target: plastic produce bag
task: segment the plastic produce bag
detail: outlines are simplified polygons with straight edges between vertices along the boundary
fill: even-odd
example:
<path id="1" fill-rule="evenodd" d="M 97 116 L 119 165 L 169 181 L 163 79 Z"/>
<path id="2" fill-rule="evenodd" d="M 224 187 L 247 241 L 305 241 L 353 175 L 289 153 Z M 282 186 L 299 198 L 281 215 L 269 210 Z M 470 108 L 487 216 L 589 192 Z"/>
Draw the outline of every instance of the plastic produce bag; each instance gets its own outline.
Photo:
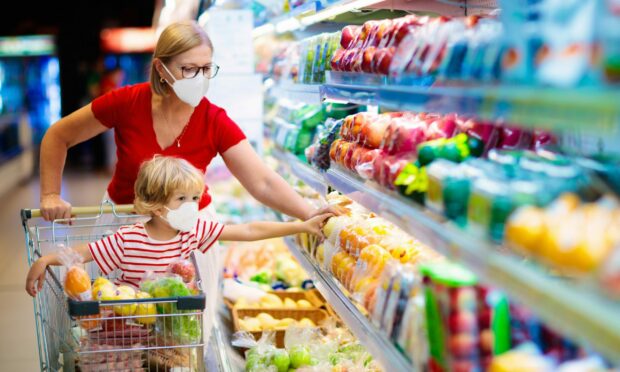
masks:
<path id="1" fill-rule="evenodd" d="M 64 278 L 64 288 L 65 292 L 71 299 L 83 301 L 92 299 L 91 282 L 91 278 L 84 268 L 82 256 L 71 248 L 67 247 L 60 243 L 58 246 L 59 254 L 59 260 L 66 270 Z"/>

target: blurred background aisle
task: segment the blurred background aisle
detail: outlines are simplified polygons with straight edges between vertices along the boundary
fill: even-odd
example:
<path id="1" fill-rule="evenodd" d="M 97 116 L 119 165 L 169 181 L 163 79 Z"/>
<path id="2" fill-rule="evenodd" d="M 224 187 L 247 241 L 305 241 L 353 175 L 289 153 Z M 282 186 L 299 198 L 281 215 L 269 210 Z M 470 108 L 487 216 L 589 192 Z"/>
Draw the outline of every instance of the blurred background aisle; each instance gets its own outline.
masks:
<path id="1" fill-rule="evenodd" d="M 32 300 L 26 293 L 24 289 L 25 279 L 28 269 L 24 234 L 19 217 L 19 210 L 26 207 L 34 208 L 38 206 L 39 196 L 39 184 L 38 179 L 34 179 L 0 197 L 0 203 L 3 207 L 3 211 L 0 215 L 0 280 L 0 312 L 5 315 L 0 319 L 0 371 L 34 371 L 39 370 L 39 363 L 37 351 Z M 99 203 L 107 186 L 109 176 L 103 173 L 89 172 L 83 173 L 69 172 L 65 177 L 64 184 L 65 196 L 76 205 L 94 205 Z"/>

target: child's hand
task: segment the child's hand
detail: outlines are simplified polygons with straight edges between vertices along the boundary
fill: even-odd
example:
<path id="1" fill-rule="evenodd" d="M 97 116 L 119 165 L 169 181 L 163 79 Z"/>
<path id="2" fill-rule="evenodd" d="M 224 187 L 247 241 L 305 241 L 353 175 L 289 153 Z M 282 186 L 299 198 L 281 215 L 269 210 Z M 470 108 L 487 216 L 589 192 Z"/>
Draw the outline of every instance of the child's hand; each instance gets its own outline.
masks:
<path id="1" fill-rule="evenodd" d="M 47 265 L 44 259 L 38 259 L 31 267 L 28 273 L 27 277 L 26 286 L 26 290 L 30 295 L 34 297 L 38 292 L 42 290 L 44 283 Z"/>
<path id="2" fill-rule="evenodd" d="M 313 217 L 309 219 L 304 222 L 304 226 L 306 230 L 306 232 L 323 237 L 322 228 L 326 220 L 335 215 L 331 213 L 325 213 L 320 215 Z"/>

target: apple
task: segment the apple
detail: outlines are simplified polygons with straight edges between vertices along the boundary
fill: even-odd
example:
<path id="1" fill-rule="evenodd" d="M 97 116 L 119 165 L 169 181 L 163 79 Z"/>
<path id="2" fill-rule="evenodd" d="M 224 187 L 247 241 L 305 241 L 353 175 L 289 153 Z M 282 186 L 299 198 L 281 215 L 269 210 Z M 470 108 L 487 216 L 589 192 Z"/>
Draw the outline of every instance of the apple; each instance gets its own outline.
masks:
<path id="1" fill-rule="evenodd" d="M 367 113 L 361 113 L 354 115 L 353 122 L 350 132 L 350 140 L 353 141 L 360 142 L 360 136 L 362 129 L 362 127 L 375 120 L 375 116 L 371 114 Z"/>
<path id="2" fill-rule="evenodd" d="M 361 67 L 362 71 L 366 73 L 370 73 L 372 72 L 373 60 L 374 55 L 377 49 L 375 46 L 368 46 L 363 52 L 363 58 Z"/>
<path id="3" fill-rule="evenodd" d="M 359 26 L 352 25 L 348 25 L 343 28 L 341 34 L 340 44 L 343 49 L 348 49 L 352 48 L 355 44 L 358 38 L 360 30 Z"/>
<path id="4" fill-rule="evenodd" d="M 350 164 L 350 169 L 354 171 L 356 171 L 358 165 L 366 152 L 370 151 L 371 150 L 367 148 L 362 146 L 357 146 L 354 151 L 351 157 Z"/>
<path id="5" fill-rule="evenodd" d="M 362 72 L 362 66 L 364 54 L 364 50 L 361 48 L 357 48 L 353 57 L 351 66 L 350 71 L 353 72 Z"/>
<path id="6" fill-rule="evenodd" d="M 486 308 L 480 311 L 478 315 L 478 325 L 481 329 L 485 329 L 490 328 L 492 319 L 492 312 L 490 309 Z"/>
<path id="7" fill-rule="evenodd" d="M 172 263 L 168 266 L 168 271 L 174 274 L 178 275 L 182 278 L 183 282 L 188 283 L 192 282 L 195 278 L 196 274 L 195 268 L 192 262 L 188 260 L 179 260 Z"/>
<path id="8" fill-rule="evenodd" d="M 475 336 L 471 334 L 467 333 L 461 333 L 454 335 L 450 336 L 448 343 L 449 350 L 453 357 L 460 358 L 465 358 L 473 355 L 476 351 L 477 346 L 477 342 Z"/>
<path id="9" fill-rule="evenodd" d="M 301 345 L 296 345 L 289 350 L 290 366 L 291 368 L 295 369 L 299 368 L 303 366 L 311 366 L 311 357 L 310 352 L 307 346 Z"/>
<path id="10" fill-rule="evenodd" d="M 374 53 L 372 67 L 372 73 L 380 73 L 386 75 L 389 73 L 390 64 L 392 63 L 392 59 L 394 55 L 395 51 L 394 47 L 385 48 L 379 49 Z"/>
<path id="11" fill-rule="evenodd" d="M 351 144 L 347 150 L 343 160 L 343 164 L 346 168 L 350 170 L 354 170 L 354 166 L 352 162 L 353 155 L 356 150 L 361 147 L 361 146 L 356 143 L 351 143 Z"/>
<path id="12" fill-rule="evenodd" d="M 355 117 L 355 115 L 351 115 L 349 116 L 348 116 L 344 119 L 340 129 L 340 135 L 341 139 L 349 141 L 350 140 L 352 140 L 350 133 L 351 133 L 351 128 L 352 128 Z"/>
<path id="13" fill-rule="evenodd" d="M 354 143 L 346 141 L 344 141 L 340 143 L 339 157 L 337 158 L 336 162 L 342 166 L 345 166 L 345 160 L 350 148 L 354 145 Z"/>
<path id="14" fill-rule="evenodd" d="M 535 130 L 533 135 L 533 139 L 531 149 L 536 150 L 543 148 L 549 145 L 553 145 L 557 143 L 557 138 L 552 134 L 548 132 L 540 130 Z"/>
<path id="15" fill-rule="evenodd" d="M 427 140 L 427 128 L 424 122 L 418 120 L 412 121 L 402 118 L 404 119 L 394 119 L 392 122 L 389 137 L 386 137 L 386 141 L 385 146 L 390 154 L 415 154 L 419 144 Z"/>
<path id="16" fill-rule="evenodd" d="M 361 129 L 361 134 L 360 139 L 362 144 L 369 148 L 379 148 L 383 140 L 386 131 L 391 121 L 389 117 L 381 115 L 371 122 L 367 122 Z"/>
<path id="17" fill-rule="evenodd" d="M 448 321 L 449 331 L 454 334 L 461 332 L 470 332 L 476 330 L 476 316 L 472 312 L 466 311 L 460 311 L 451 314 Z"/>
<path id="18" fill-rule="evenodd" d="M 355 58 L 358 52 L 358 49 L 349 49 L 347 50 L 346 50 L 342 59 L 341 67 L 340 71 L 349 72 L 353 71 L 352 70 Z"/>
<path id="19" fill-rule="evenodd" d="M 484 149 L 484 155 L 492 148 L 496 147 L 499 140 L 499 136 L 500 132 L 498 127 L 493 124 L 485 122 L 479 122 L 472 119 L 464 121 L 461 127 L 461 131 L 466 133 L 469 136 L 481 140 L 485 144 Z"/>
<path id="20" fill-rule="evenodd" d="M 483 354 L 488 355 L 492 353 L 493 352 L 494 344 L 494 337 L 493 332 L 489 329 L 484 329 L 480 334 L 480 347 Z"/>
<path id="21" fill-rule="evenodd" d="M 370 179 L 374 178 L 374 167 L 375 159 L 385 152 L 379 149 L 373 149 L 375 150 L 370 150 L 363 153 L 356 167 L 356 170 L 359 175 L 365 179 Z"/>
<path id="22" fill-rule="evenodd" d="M 136 298 L 136 293 L 134 289 L 126 285 L 122 285 L 117 287 L 115 295 L 114 300 L 132 300 Z M 114 306 L 114 311 L 117 315 L 124 316 L 130 316 L 134 314 L 137 307 L 137 303 L 132 303 L 125 305 L 118 305 Z"/>
<path id="23" fill-rule="evenodd" d="M 329 156 L 332 161 L 334 161 L 337 159 L 338 155 L 338 151 L 340 142 L 342 142 L 342 140 L 338 139 L 333 142 L 332 143 L 330 147 Z"/>
<path id="24" fill-rule="evenodd" d="M 330 62 L 332 70 L 335 71 L 341 71 L 342 65 L 342 60 L 345 54 L 346 49 L 339 49 L 334 52 L 334 54 Z"/>
<path id="25" fill-rule="evenodd" d="M 287 372 L 291 363 L 289 355 L 286 350 L 282 349 L 276 349 L 273 354 L 271 358 L 271 364 L 276 367 L 278 372 Z"/>
<path id="26" fill-rule="evenodd" d="M 457 128 L 456 122 L 454 119 L 446 118 L 441 118 L 434 121 L 428 126 L 427 132 L 427 140 L 432 140 L 440 138 L 450 138 L 454 136 Z"/>
<path id="27" fill-rule="evenodd" d="M 394 21 L 387 19 L 386 20 L 382 20 L 378 22 L 377 29 L 375 37 L 375 46 L 382 48 L 388 46 L 391 36 L 390 32 L 391 32 Z"/>

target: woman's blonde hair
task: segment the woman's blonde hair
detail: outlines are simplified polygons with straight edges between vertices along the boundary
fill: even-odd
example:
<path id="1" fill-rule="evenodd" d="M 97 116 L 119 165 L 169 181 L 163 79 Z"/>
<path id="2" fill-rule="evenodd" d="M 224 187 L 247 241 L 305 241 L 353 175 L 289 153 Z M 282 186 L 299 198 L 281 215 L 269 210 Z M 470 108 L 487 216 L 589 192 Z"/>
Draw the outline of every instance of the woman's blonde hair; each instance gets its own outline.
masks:
<path id="1" fill-rule="evenodd" d="M 200 45 L 207 45 L 213 53 L 213 44 L 204 29 L 199 26 L 197 22 L 193 21 L 181 21 L 170 24 L 163 30 L 158 39 L 153 56 L 153 62 L 151 63 L 150 78 L 151 87 L 156 95 L 167 95 L 170 89 L 167 83 L 160 80 L 161 78 L 155 67 L 154 61 L 158 58 L 165 63 L 169 62 L 174 57 Z"/>
<path id="2" fill-rule="evenodd" d="M 174 193 L 178 191 L 193 191 L 200 192 L 201 196 L 204 189 L 204 184 L 203 173 L 197 169 L 187 161 L 183 159 L 167 156 L 156 155 L 153 159 L 144 162 L 140 167 L 134 187 L 135 198 L 134 201 L 134 207 L 137 213 L 141 214 L 150 215 L 156 210 L 167 204 Z"/>

